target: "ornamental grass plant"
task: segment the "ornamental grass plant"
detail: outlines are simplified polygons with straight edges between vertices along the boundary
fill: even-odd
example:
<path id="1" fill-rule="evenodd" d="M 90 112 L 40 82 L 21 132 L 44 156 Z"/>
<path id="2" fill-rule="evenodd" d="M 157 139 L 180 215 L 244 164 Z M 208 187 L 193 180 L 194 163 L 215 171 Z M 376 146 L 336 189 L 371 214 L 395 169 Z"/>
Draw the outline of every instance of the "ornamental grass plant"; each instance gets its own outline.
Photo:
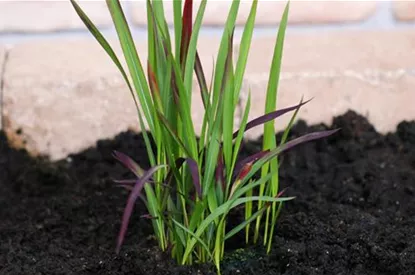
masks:
<path id="1" fill-rule="evenodd" d="M 238 130 L 233 131 L 236 124 L 235 119 L 254 28 L 258 2 L 254 0 L 240 39 L 240 48 L 237 59 L 233 61 L 234 32 L 240 1 L 232 1 L 215 61 L 212 81 L 208 84 L 197 49 L 198 39 L 207 3 L 203 0 L 194 15 L 192 0 L 154 1 L 147 0 L 148 60 L 140 60 L 120 2 L 116 0 L 106 0 L 116 30 L 128 71 L 124 68 L 111 46 L 75 1 L 71 0 L 72 5 L 89 30 L 117 66 L 131 93 L 137 109 L 138 122 L 142 130 L 151 168 L 145 171 L 132 158 L 145 156 L 129 156 L 124 152 L 114 152 L 114 156 L 136 175 L 134 179 L 120 180 L 116 182 L 130 191 L 123 215 L 116 248 L 119 253 L 137 198 L 141 199 L 146 207 L 154 229 L 154 233 L 161 250 L 170 252 L 172 257 L 181 265 L 199 262 L 213 262 L 220 274 L 220 264 L 224 255 L 226 240 L 244 230 L 247 243 L 261 241 L 269 252 L 271 248 L 275 226 L 283 204 L 294 197 L 285 197 L 279 187 L 279 169 L 278 156 L 283 152 L 297 145 L 333 134 L 336 130 L 311 133 L 289 141 L 287 139 L 290 129 L 299 110 L 308 101 L 280 110 L 276 110 L 277 94 L 289 7 L 288 2 L 280 22 L 271 65 L 263 115 L 248 122 L 248 117 L 251 106 L 251 93 L 249 93 Z M 264 127 L 262 150 L 244 159 L 239 156 L 245 132 L 254 127 Z M 200 96 L 203 102 L 204 114 L 200 136 L 196 134 L 191 111 L 192 96 Z M 294 112 L 281 140 L 276 140 L 274 119 L 289 112 Z M 245 218 L 239 225 L 232 228 L 227 227 L 229 213 L 237 206 L 244 206 Z M 169 29 L 164 10 L 164 5 L 173 5 L 173 34 Z M 200 95 L 194 94 L 193 78 L 197 79 Z M 253 98 L 258 93 L 263 91 L 253 91 Z M 149 132 L 144 130 L 147 125 Z"/>

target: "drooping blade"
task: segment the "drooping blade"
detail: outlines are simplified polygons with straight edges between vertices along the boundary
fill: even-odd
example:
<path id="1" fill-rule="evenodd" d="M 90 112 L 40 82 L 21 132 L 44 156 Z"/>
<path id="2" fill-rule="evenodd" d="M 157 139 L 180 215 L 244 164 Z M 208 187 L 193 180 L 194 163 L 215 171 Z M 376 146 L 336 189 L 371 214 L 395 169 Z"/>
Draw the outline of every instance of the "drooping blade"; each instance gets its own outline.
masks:
<path id="1" fill-rule="evenodd" d="M 268 153 L 258 160 L 259 166 L 260 166 L 264 163 L 274 158 L 284 152 L 294 147 L 307 142 L 327 137 L 335 133 L 341 129 L 336 129 L 334 130 L 329 130 L 310 133 L 297 138 L 287 142 L 284 144 L 272 150 Z M 253 169 L 253 173 L 254 172 L 258 169 Z"/>
<path id="2" fill-rule="evenodd" d="M 287 142 L 279 147 L 280 149 L 280 153 L 288 150 L 298 145 L 311 141 L 324 138 L 329 136 L 335 133 L 341 129 L 333 129 L 335 130 L 330 130 L 315 132 L 304 135 L 288 142 Z"/>
<path id="3" fill-rule="evenodd" d="M 118 151 L 113 151 L 113 157 L 117 159 L 119 161 L 130 170 L 139 178 L 143 176 L 144 172 L 144 170 L 130 157 L 125 154 Z"/>
<path id="4" fill-rule="evenodd" d="M 250 129 L 263 124 L 267 122 L 275 119 L 291 111 L 293 111 L 304 105 L 312 100 L 313 99 L 311 99 L 297 105 L 285 108 L 263 115 L 248 122 L 245 129 L 245 132 Z M 233 138 L 236 138 L 238 134 L 239 130 L 233 133 Z"/>
<path id="5" fill-rule="evenodd" d="M 161 165 L 150 168 L 148 171 L 147 170 L 144 174 L 136 183 L 133 189 L 130 193 L 124 212 L 122 219 L 121 228 L 118 236 L 116 250 L 117 255 L 123 242 L 125 235 L 133 209 L 136 200 L 140 195 L 145 183 L 149 180 L 156 171 L 167 166 L 165 165 Z"/>

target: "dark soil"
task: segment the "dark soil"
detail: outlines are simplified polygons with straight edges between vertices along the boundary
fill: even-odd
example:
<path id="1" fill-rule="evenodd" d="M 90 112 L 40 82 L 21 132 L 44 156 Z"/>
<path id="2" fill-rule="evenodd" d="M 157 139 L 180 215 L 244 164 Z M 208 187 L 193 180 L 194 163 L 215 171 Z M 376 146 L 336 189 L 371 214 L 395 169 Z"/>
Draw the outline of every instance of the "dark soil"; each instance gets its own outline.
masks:
<path id="1" fill-rule="evenodd" d="M 281 173 L 282 185 L 288 187 L 287 195 L 296 195 L 296 199 L 285 204 L 275 235 L 273 249 L 269 256 L 261 248 L 252 246 L 242 250 L 228 251 L 229 258 L 223 264 L 223 274 L 343 274 L 382 275 L 415 274 L 415 122 L 402 122 L 395 133 L 382 136 L 363 118 L 350 112 L 336 119 L 330 128 L 341 127 L 341 131 L 329 139 L 308 144 L 297 148 L 284 155 Z M 168 256 L 159 251 L 153 238 L 150 223 L 138 217 L 147 212 L 138 204 L 129 228 L 125 243 L 119 256 L 114 253 L 115 241 L 127 195 L 125 190 L 115 187 L 110 179 L 130 177 L 127 170 L 116 162 L 110 154 L 114 149 L 130 154 L 145 166 L 145 153 L 141 136 L 126 132 L 111 140 L 99 141 L 96 147 L 57 163 L 50 163 L 46 160 L 29 158 L 26 152 L 10 148 L 3 133 L 0 134 L 0 274 L 178 274 L 215 274 L 213 267 L 205 265 L 186 267 L 177 266 Z M 292 133 L 292 137 L 314 130 L 327 129 L 324 125 L 309 127 L 303 122 L 298 122 Z M 244 155 L 259 149 L 260 143 L 245 144 Z M 229 247 L 235 248 L 242 243 L 237 238 Z"/>

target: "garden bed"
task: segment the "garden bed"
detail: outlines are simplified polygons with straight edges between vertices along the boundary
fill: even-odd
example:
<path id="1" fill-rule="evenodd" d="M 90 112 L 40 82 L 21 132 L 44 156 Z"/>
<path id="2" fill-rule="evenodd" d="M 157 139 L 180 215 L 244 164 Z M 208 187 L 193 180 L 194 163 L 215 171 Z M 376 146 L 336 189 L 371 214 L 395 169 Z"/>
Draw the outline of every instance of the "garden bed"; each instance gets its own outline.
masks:
<path id="1" fill-rule="evenodd" d="M 295 195 L 296 199 L 285 204 L 282 214 L 278 222 L 271 254 L 267 256 L 261 247 L 250 246 L 241 250 L 242 239 L 237 235 L 228 247 L 228 258 L 224 261 L 223 274 L 347 274 L 382 275 L 415 274 L 415 122 L 402 122 L 395 133 L 382 136 L 362 117 L 351 112 L 335 119 L 331 128 L 342 127 L 341 131 L 328 139 L 312 142 L 294 149 L 284 155 L 281 172 L 282 186 L 288 187 L 286 195 Z M 99 141 L 96 147 L 70 157 L 64 161 L 53 163 L 40 159 L 32 159 L 24 152 L 10 148 L 3 133 L 0 134 L 0 274 L 181 274 L 215 274 L 214 266 L 200 265 L 189 267 L 178 266 L 157 248 L 149 221 L 138 217 L 146 212 L 138 202 L 120 256 L 115 254 L 115 243 L 127 194 L 125 190 L 114 186 L 111 180 L 129 177 L 127 169 L 117 163 L 111 156 L 112 149 L 133 155 L 140 164 L 146 163 L 146 154 L 141 136 L 127 131 L 112 140 Z M 292 132 L 292 138 L 311 131 L 326 129 L 324 125 L 308 127 L 304 122 L 298 122 Z M 251 142 L 244 145 L 243 154 L 248 154 L 260 149 L 260 143 Z"/>

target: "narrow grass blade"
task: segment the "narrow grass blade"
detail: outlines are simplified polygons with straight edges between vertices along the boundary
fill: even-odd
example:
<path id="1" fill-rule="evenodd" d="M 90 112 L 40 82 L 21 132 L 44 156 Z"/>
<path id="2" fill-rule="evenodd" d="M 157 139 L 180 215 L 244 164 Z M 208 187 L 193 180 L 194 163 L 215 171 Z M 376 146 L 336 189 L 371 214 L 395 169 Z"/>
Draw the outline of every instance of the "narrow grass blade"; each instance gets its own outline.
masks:
<path id="1" fill-rule="evenodd" d="M 189 47 L 190 40 L 192 33 L 192 27 L 193 21 L 192 23 L 193 15 L 192 17 L 193 9 L 193 0 L 185 0 L 185 2 L 183 12 L 181 39 L 180 50 L 180 62 L 182 69 L 183 72 Z"/>
<path id="2" fill-rule="evenodd" d="M 211 138 L 209 142 L 205 159 L 205 163 L 204 176 L 203 181 L 204 195 L 207 195 L 210 189 L 212 180 L 214 178 L 214 174 L 216 169 L 216 164 L 221 145 L 219 140 L 222 121 L 218 119 L 214 121 L 212 134 L 210 138 Z M 219 117 L 221 117 L 222 113 L 218 113 Z"/>
<path id="3" fill-rule="evenodd" d="M 187 156 L 191 157 L 192 155 L 190 150 L 185 145 L 181 140 L 179 136 L 174 131 L 167 120 L 164 116 L 164 115 L 159 112 L 157 112 L 159 119 L 164 127 L 182 149 L 183 149 Z"/>
<path id="4" fill-rule="evenodd" d="M 287 126 L 284 131 L 283 135 L 281 139 L 280 144 L 281 145 L 285 143 L 287 139 L 292 127 L 297 116 L 301 106 L 303 105 L 301 105 L 303 102 L 303 98 L 301 98 L 300 103 L 298 106 L 298 107 L 293 114 Z M 310 98 L 309 102 L 311 100 Z M 305 103 L 307 103 L 306 101 Z"/>
<path id="5" fill-rule="evenodd" d="M 126 73 L 114 51 L 110 45 L 97 28 L 74 0 L 70 0 L 76 12 L 90 32 L 95 38 L 101 46 L 106 52 L 112 60 L 119 70 L 123 78 L 129 89 L 134 101 L 138 115 L 140 126 L 143 132 L 143 135 L 145 142 L 151 165 L 155 165 L 154 155 L 147 132 L 145 131 L 145 127 L 141 112 L 140 113 L 139 106 L 134 91 L 132 87 L 129 79 Z"/>
<path id="6" fill-rule="evenodd" d="M 134 42 L 119 0 L 106 0 L 108 8 L 109 8 L 120 42 L 135 88 L 145 117 L 151 131 L 153 134 L 155 131 L 154 120 L 152 116 L 153 112 L 153 109 L 151 97 L 147 83 L 146 77 L 136 50 L 135 44 Z"/>
<path id="7" fill-rule="evenodd" d="M 130 217 L 132 213 L 135 202 L 138 197 L 139 196 L 144 185 L 152 176 L 156 171 L 162 168 L 166 167 L 166 165 L 161 165 L 150 168 L 147 172 L 144 173 L 144 174 L 136 183 L 128 198 L 127 204 L 124 210 L 120 232 L 118 237 L 116 251 L 118 255 L 121 246 L 123 242 L 125 235 L 129 222 Z"/>
<path id="8" fill-rule="evenodd" d="M 242 85 L 243 80 L 249 53 L 255 22 L 257 10 L 258 2 L 257 0 L 254 0 L 252 4 L 248 18 L 246 22 L 245 26 L 239 46 L 239 54 L 236 65 L 235 70 L 234 96 L 234 106 L 238 103 L 240 92 Z"/>
<path id="9" fill-rule="evenodd" d="M 283 49 L 287 24 L 289 8 L 289 1 L 285 8 L 279 27 L 277 38 L 275 45 L 270 71 L 269 81 L 268 81 L 266 97 L 265 113 L 269 113 L 275 111 L 277 103 L 277 96 L 282 60 Z M 269 122 L 264 125 L 264 150 L 273 148 L 271 147 L 275 145 L 275 131 L 273 123 Z"/>
<path id="10" fill-rule="evenodd" d="M 242 181 L 244 179 L 251 169 L 254 161 L 250 161 L 252 162 L 249 162 L 245 164 L 244 165 L 240 170 L 237 176 L 237 181 Z"/>
<path id="11" fill-rule="evenodd" d="M 184 73 L 183 71 L 184 77 L 184 84 L 186 89 L 190 95 L 190 99 L 191 97 L 192 90 L 193 72 L 195 64 L 196 53 L 198 38 L 203 19 L 207 1 L 206 0 L 202 0 L 199 7 L 189 42 L 185 68 Z"/>
<path id="12" fill-rule="evenodd" d="M 154 192 L 154 190 L 150 184 L 144 184 L 144 187 L 147 200 L 147 204 L 146 205 L 149 212 L 153 217 L 161 217 L 161 213 L 159 205 L 159 201 Z M 167 246 L 167 242 L 166 240 L 164 220 L 160 218 L 158 219 L 153 219 L 152 221 L 153 227 L 155 230 L 156 239 L 157 239 L 160 246 L 162 250 L 165 250 Z"/>
<path id="13" fill-rule="evenodd" d="M 271 177 L 275 175 L 275 171 L 271 173 L 269 173 L 265 176 L 257 180 L 252 180 L 252 173 L 250 172 L 242 181 L 239 187 L 234 193 L 232 200 L 234 200 L 244 195 L 249 191 L 254 190 L 254 188 L 267 182 L 271 179 Z"/>
<path id="14" fill-rule="evenodd" d="M 224 161 L 227 172 L 231 170 L 232 160 L 232 134 L 233 130 L 235 106 L 233 105 L 234 87 L 234 82 L 233 59 L 232 57 L 233 53 L 233 30 L 229 37 L 228 53 L 227 54 L 225 66 L 225 74 L 223 84 L 223 93 L 220 94 L 220 96 L 223 101 L 223 118 L 223 128 L 222 132 Z"/>
<path id="15" fill-rule="evenodd" d="M 228 173 L 228 180 L 226 186 L 226 195 L 227 195 L 232 181 L 234 177 L 233 175 L 235 174 L 235 170 L 236 169 L 240 169 L 242 166 L 238 168 L 237 165 L 237 160 L 243 138 L 243 136 L 247 122 L 251 104 L 251 94 L 249 91 L 248 97 L 241 122 L 241 126 L 239 130 L 239 132 L 234 143 L 233 152 L 233 156 L 231 168 Z M 239 171 L 236 172 L 237 173 L 239 173 Z"/>
<path id="16" fill-rule="evenodd" d="M 160 93 L 159 85 L 158 85 L 156 76 L 151 66 L 150 62 L 147 62 L 148 81 L 149 83 L 150 89 L 154 103 L 156 108 L 161 111 L 163 108 Z"/>
<path id="17" fill-rule="evenodd" d="M 183 257 L 182 264 L 185 264 L 197 241 L 196 237 L 200 238 L 201 234 L 205 231 L 212 222 L 219 217 L 226 214 L 229 210 L 236 207 L 249 201 L 277 202 L 287 201 L 293 198 L 277 198 L 265 196 L 253 196 L 251 197 L 247 197 L 236 199 L 237 200 L 228 201 L 218 207 L 208 216 L 201 222 L 198 228 L 194 234 L 195 235 L 188 244 Z"/>
<path id="18" fill-rule="evenodd" d="M 145 171 L 131 158 L 125 154 L 118 151 L 113 151 L 113 157 L 117 159 L 119 161 L 131 171 L 138 177 L 142 177 Z"/>
<path id="19" fill-rule="evenodd" d="M 240 171 L 246 164 L 255 162 L 256 160 L 260 159 L 264 156 L 269 153 L 269 150 L 264 150 L 266 151 L 261 151 L 256 153 L 241 160 L 235 165 L 234 175 L 236 175 L 240 173 Z"/>
<path id="20" fill-rule="evenodd" d="M 204 249 L 205 249 L 206 253 L 208 253 L 209 257 L 213 259 L 213 257 L 211 253 L 210 252 L 209 248 L 205 242 L 198 236 L 193 232 L 191 231 L 182 224 L 178 222 L 174 219 L 171 220 L 179 227 L 183 230 L 190 235 L 201 244 Z M 183 264 L 185 264 L 184 262 Z"/>
<path id="21" fill-rule="evenodd" d="M 198 198 L 202 198 L 202 191 L 200 181 L 200 175 L 197 163 L 194 159 L 190 158 L 179 158 L 176 162 L 177 169 L 179 169 L 182 165 L 182 164 L 186 162 L 188 164 L 190 171 L 193 183 L 194 186 L 198 196 L 200 197 Z"/>
<path id="22" fill-rule="evenodd" d="M 221 149 L 218 156 L 218 158 L 215 175 L 216 182 L 221 185 L 222 191 L 225 191 L 225 184 L 224 171 L 223 154 Z"/>
<path id="23" fill-rule="evenodd" d="M 203 214 L 206 208 L 205 206 L 205 202 L 201 200 L 197 201 L 199 202 L 196 202 L 193 208 L 193 212 L 191 214 L 191 218 L 190 220 L 188 229 L 193 232 L 197 227 L 203 217 Z"/>
<path id="24" fill-rule="evenodd" d="M 221 40 L 217 57 L 215 69 L 215 74 L 213 80 L 213 93 L 212 110 L 211 115 L 213 116 L 218 109 L 220 99 L 221 99 L 220 95 L 224 79 L 225 65 L 227 57 L 228 51 L 230 33 L 234 30 L 236 20 L 239 8 L 240 2 L 239 0 L 232 1 L 231 9 L 230 8 Z M 211 116 L 210 119 L 212 121 L 215 119 Z M 211 132 L 212 128 L 208 131 Z"/>
<path id="25" fill-rule="evenodd" d="M 307 134 L 293 140 L 289 141 L 282 145 L 278 147 L 280 153 L 288 150 L 294 147 L 307 142 L 327 137 L 335 133 L 341 129 L 333 129 L 335 130 L 320 131 Z M 270 156 L 272 156 L 272 152 L 269 152 Z"/>
<path id="26" fill-rule="evenodd" d="M 260 215 L 267 209 L 267 207 L 263 207 L 255 213 L 251 215 L 248 219 L 244 220 L 242 223 L 237 226 L 233 227 L 231 231 L 228 232 L 225 236 L 224 240 L 226 240 L 230 238 L 246 227 Z"/>
<path id="27" fill-rule="evenodd" d="M 209 111 L 209 94 L 205 76 L 204 73 L 202 65 L 198 52 L 196 52 L 195 67 L 195 71 L 196 75 L 199 85 L 202 100 L 205 110 L 205 111 Z"/>
<path id="28" fill-rule="evenodd" d="M 196 136 L 193 122 L 191 114 L 191 93 L 184 85 L 180 68 L 179 64 L 175 60 L 172 55 L 169 55 L 169 59 L 171 60 L 174 73 L 176 87 L 177 87 L 179 99 L 177 103 L 180 117 L 182 121 L 182 127 L 178 129 L 178 133 L 181 138 L 187 145 L 191 154 L 187 156 L 194 158 L 192 159 L 197 159 L 197 153 L 198 155 Z"/>
<path id="29" fill-rule="evenodd" d="M 289 141 L 282 145 L 272 150 L 257 161 L 253 166 L 253 167 L 247 176 L 248 179 L 254 174 L 267 162 L 271 160 L 280 154 L 296 146 L 315 140 L 321 139 L 329 136 L 335 133 L 341 129 L 336 129 L 332 130 L 321 131 L 310 133 Z"/>
<path id="30" fill-rule="evenodd" d="M 151 0 L 147 0 L 146 2 L 147 14 L 147 44 L 148 50 L 147 59 L 150 64 L 155 67 L 156 67 L 156 42 L 154 38 L 155 38 L 155 28 L 158 26 L 155 26 L 154 13 L 152 5 L 150 1 Z"/>
<path id="31" fill-rule="evenodd" d="M 269 78 L 267 88 L 265 108 L 265 113 L 269 113 L 276 110 L 278 88 L 280 77 L 283 50 L 289 10 L 289 1 L 285 8 L 282 18 L 280 22 L 271 65 Z M 264 124 L 263 145 L 263 150 L 272 149 L 277 147 L 275 134 L 276 134 L 274 122 L 270 121 Z M 269 169 L 272 171 L 278 171 L 278 159 L 274 158 L 263 166 L 261 170 L 261 176 L 265 175 Z M 272 190 L 278 190 L 279 180 L 279 175 L 277 173 L 271 180 L 272 189 L 268 189 L 266 193 L 268 195 L 272 195 L 274 194 Z M 259 229 L 261 221 L 261 216 L 259 216 L 256 223 L 254 238 L 254 242 L 257 241 L 259 234 Z M 269 212 L 267 212 L 267 219 L 265 223 L 265 229 L 264 240 L 267 240 L 268 220 Z M 263 195 L 265 190 L 265 184 L 259 187 L 259 195 Z M 260 210 L 262 203 L 258 203 L 258 207 Z"/>
<path id="32" fill-rule="evenodd" d="M 265 218 L 269 219 L 269 212 L 271 212 L 271 222 L 267 228 L 266 233 L 269 231 L 267 243 L 267 253 L 269 253 L 271 248 L 273 237 L 274 232 L 277 220 L 278 217 L 282 207 L 282 203 L 281 202 L 278 206 L 274 203 L 273 203 L 271 211 L 267 208 L 267 217 Z M 302 97 L 299 105 L 292 116 L 287 126 L 284 131 L 281 141 L 280 140 L 280 145 L 283 145 L 286 141 L 288 137 L 288 135 L 291 129 L 299 111 L 301 106 L 302 101 L 303 103 L 303 99 Z M 274 195 L 278 190 L 278 186 L 271 188 Z M 266 234 L 264 234 L 266 238 Z"/>
<path id="33" fill-rule="evenodd" d="M 273 120 L 287 113 L 295 110 L 311 101 L 311 99 L 297 105 L 289 107 L 274 111 L 268 113 L 252 120 L 248 122 L 245 128 L 245 132 L 255 127 L 263 124 Z M 239 130 L 233 133 L 233 138 L 236 138 L 239 132 Z"/>
<path id="34" fill-rule="evenodd" d="M 110 57 L 121 73 L 126 83 L 129 87 L 130 90 L 133 91 L 129 80 L 127 76 L 127 75 L 114 51 L 110 45 L 97 28 L 88 17 L 76 2 L 75 0 L 70 0 L 70 1 L 78 15 L 85 25 L 90 32 L 95 38 L 101 46 L 106 52 Z"/>
<path id="35" fill-rule="evenodd" d="M 180 56 L 180 54 L 181 48 L 177 45 L 181 45 L 182 29 L 182 0 L 174 0 L 176 1 L 172 1 L 173 7 L 174 28 L 175 44 L 176 45 L 175 50 L 175 56 Z"/>

